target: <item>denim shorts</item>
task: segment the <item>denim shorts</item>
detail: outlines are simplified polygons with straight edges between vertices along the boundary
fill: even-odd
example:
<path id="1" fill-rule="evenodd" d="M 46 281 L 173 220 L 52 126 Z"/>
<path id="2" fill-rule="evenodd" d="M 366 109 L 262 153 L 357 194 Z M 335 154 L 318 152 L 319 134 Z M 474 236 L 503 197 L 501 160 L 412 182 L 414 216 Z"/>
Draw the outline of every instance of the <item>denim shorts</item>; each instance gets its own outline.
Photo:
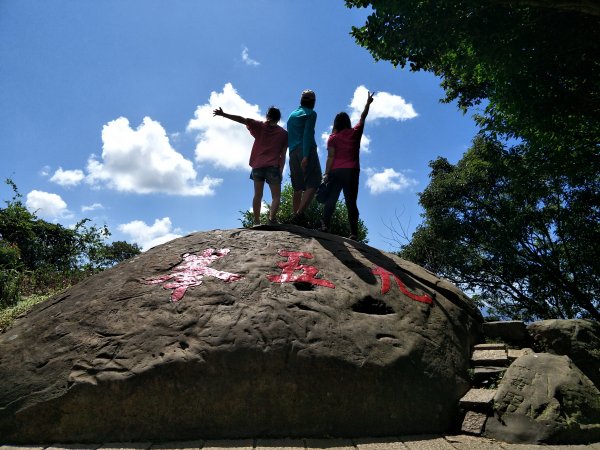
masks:
<path id="1" fill-rule="evenodd" d="M 250 179 L 260 182 L 266 182 L 270 185 L 275 184 L 281 184 L 282 180 L 281 173 L 279 167 L 275 166 L 268 166 L 270 167 L 253 168 L 250 175 Z"/>

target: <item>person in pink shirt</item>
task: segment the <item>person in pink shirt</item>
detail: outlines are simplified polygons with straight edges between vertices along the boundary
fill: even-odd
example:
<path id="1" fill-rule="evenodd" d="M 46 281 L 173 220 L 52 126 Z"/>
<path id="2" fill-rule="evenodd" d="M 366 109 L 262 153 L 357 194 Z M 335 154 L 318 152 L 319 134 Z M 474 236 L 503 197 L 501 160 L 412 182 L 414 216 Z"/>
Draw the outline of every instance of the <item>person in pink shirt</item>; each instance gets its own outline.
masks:
<path id="1" fill-rule="evenodd" d="M 276 217 L 280 205 L 282 174 L 284 169 L 288 139 L 288 132 L 277 124 L 282 116 L 278 108 L 270 107 L 267 112 L 265 122 L 226 113 L 220 108 L 213 110 L 213 116 L 220 116 L 245 125 L 250 133 L 255 138 L 252 148 L 249 163 L 252 169 L 250 176 L 254 183 L 253 211 L 254 219 L 254 225 L 260 225 L 260 212 L 262 201 L 265 180 L 271 190 L 272 200 L 268 222 L 271 226 L 277 223 Z"/>
<path id="2" fill-rule="evenodd" d="M 325 203 L 321 230 L 327 231 L 340 194 L 343 189 L 345 202 L 347 209 L 351 233 L 349 237 L 356 240 L 358 236 L 358 226 L 359 212 L 357 207 L 360 167 L 359 156 L 360 142 L 363 134 L 364 124 L 372 102 L 374 93 L 368 92 L 368 97 L 363 111 L 357 124 L 352 128 L 348 113 L 342 112 L 335 116 L 332 133 L 329 137 L 327 143 L 328 156 L 323 181 L 327 183 L 329 192 Z"/>

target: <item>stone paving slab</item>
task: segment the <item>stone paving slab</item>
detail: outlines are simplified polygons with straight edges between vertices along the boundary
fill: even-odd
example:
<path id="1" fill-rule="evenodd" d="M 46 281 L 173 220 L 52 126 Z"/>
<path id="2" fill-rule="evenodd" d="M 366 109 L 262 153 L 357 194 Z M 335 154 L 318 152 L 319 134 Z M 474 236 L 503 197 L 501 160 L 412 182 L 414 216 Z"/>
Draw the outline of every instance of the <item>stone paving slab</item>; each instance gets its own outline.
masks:
<path id="1" fill-rule="evenodd" d="M 259 439 L 236 440 L 190 441 L 151 444 L 147 443 L 74 444 L 55 444 L 51 446 L 20 446 L 0 445 L 0 450 L 87 450 L 96 448 L 125 450 L 156 449 L 197 449 L 203 444 L 202 450 L 275 450 L 279 449 L 290 450 L 321 449 L 354 450 L 525 450 L 600 450 L 600 442 L 583 445 L 557 445 L 513 444 L 496 441 L 482 437 L 462 434 L 460 435 L 425 435 L 382 438 L 332 439 Z"/>
<path id="2" fill-rule="evenodd" d="M 104 450 L 146 450 L 150 448 L 152 444 L 151 442 L 142 442 L 136 443 L 128 442 L 126 443 L 108 443 L 98 448 Z"/>
<path id="3" fill-rule="evenodd" d="M 204 440 L 198 440 L 196 441 L 189 441 L 157 443 L 152 445 L 150 448 L 152 450 L 156 449 L 165 450 L 177 449 L 178 450 L 198 450 L 204 447 Z"/>
<path id="4" fill-rule="evenodd" d="M 258 439 L 256 442 L 256 450 L 305 450 L 305 443 L 303 439 Z"/>
<path id="5" fill-rule="evenodd" d="M 207 440 L 204 445 L 203 450 L 223 450 L 235 448 L 237 450 L 253 450 L 254 446 L 254 439 L 245 439 L 243 440 Z"/>
<path id="6" fill-rule="evenodd" d="M 352 450 L 356 450 L 353 443 L 351 439 L 306 439 L 305 444 L 307 449 L 329 449 Z"/>
<path id="7" fill-rule="evenodd" d="M 0 450 L 42 450 L 46 447 L 40 446 L 18 446 L 0 445 Z"/>
<path id="8" fill-rule="evenodd" d="M 358 450 L 409 450 L 404 443 L 400 442 L 398 438 L 361 438 L 359 439 L 353 439 L 353 442 Z"/>
<path id="9" fill-rule="evenodd" d="M 409 450 L 454 450 L 454 448 L 443 436 L 435 435 L 428 435 L 424 436 L 408 436 L 400 437 L 401 442 L 403 442 Z"/>
<path id="10" fill-rule="evenodd" d="M 478 436 L 462 435 L 445 436 L 446 441 L 451 444 L 454 449 L 461 450 L 497 450 L 502 449 L 500 442 Z"/>
<path id="11" fill-rule="evenodd" d="M 54 444 L 51 446 L 46 448 L 46 450 L 96 450 L 101 446 L 97 444 L 80 444 L 74 443 L 76 444 Z"/>

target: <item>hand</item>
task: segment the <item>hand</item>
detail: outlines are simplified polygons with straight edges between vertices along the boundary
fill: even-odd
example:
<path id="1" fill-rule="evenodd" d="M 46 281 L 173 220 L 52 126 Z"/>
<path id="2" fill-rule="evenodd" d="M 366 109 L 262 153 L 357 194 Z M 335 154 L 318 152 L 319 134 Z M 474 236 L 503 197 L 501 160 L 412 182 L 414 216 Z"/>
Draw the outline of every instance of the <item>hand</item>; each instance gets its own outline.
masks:
<path id="1" fill-rule="evenodd" d="M 367 103 L 369 105 L 373 102 L 373 98 L 375 94 L 375 91 L 371 92 L 368 92 L 368 96 Z"/>
<path id="2" fill-rule="evenodd" d="M 328 175 L 327 173 L 323 175 L 323 182 L 327 183 L 328 181 Z"/>
<path id="3" fill-rule="evenodd" d="M 223 116 L 224 114 L 224 113 L 221 107 L 218 108 L 213 111 L 213 116 Z"/>
<path id="4" fill-rule="evenodd" d="M 301 162 L 301 166 L 303 171 L 305 171 L 307 167 L 308 163 L 308 157 L 303 157 L 302 161 Z"/>

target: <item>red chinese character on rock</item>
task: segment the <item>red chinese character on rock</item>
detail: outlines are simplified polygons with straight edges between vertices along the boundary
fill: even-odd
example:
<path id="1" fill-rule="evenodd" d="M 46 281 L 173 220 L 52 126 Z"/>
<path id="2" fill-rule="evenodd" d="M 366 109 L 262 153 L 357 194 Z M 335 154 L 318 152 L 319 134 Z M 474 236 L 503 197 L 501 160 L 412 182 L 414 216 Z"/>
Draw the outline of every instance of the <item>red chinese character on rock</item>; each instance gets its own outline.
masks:
<path id="1" fill-rule="evenodd" d="M 372 274 L 380 276 L 382 284 L 381 291 L 382 294 L 386 294 L 390 290 L 391 286 L 391 282 L 390 278 L 393 277 L 402 293 L 403 293 L 407 296 L 413 300 L 424 303 L 429 304 L 433 303 L 432 297 L 426 294 L 418 295 L 411 292 L 408 289 L 401 279 L 399 277 L 383 268 L 377 266 L 372 270 Z"/>
<path id="2" fill-rule="evenodd" d="M 155 277 L 141 281 L 145 284 L 158 284 L 163 283 L 163 289 L 173 289 L 170 298 L 171 302 L 176 302 L 182 299 L 188 288 L 202 284 L 202 279 L 204 275 L 216 277 L 226 282 L 236 281 L 244 278 L 240 275 L 213 269 L 208 266 L 218 259 L 227 255 L 230 251 L 228 248 L 216 250 L 210 248 L 203 251 L 200 255 L 196 255 L 187 253 L 183 255 L 183 262 L 172 269 L 171 273 L 163 276 Z"/>
<path id="3" fill-rule="evenodd" d="M 316 267 L 302 264 L 300 264 L 300 258 L 313 259 L 313 254 L 306 252 L 295 252 L 283 250 L 279 250 L 278 255 L 289 258 L 286 262 L 279 262 L 278 265 L 282 270 L 281 275 L 266 275 L 270 281 L 282 283 L 291 282 L 308 283 L 314 285 L 322 286 L 335 289 L 335 285 L 330 281 L 320 278 L 316 278 L 316 274 L 320 271 Z M 294 272 L 302 272 L 298 274 Z"/>

